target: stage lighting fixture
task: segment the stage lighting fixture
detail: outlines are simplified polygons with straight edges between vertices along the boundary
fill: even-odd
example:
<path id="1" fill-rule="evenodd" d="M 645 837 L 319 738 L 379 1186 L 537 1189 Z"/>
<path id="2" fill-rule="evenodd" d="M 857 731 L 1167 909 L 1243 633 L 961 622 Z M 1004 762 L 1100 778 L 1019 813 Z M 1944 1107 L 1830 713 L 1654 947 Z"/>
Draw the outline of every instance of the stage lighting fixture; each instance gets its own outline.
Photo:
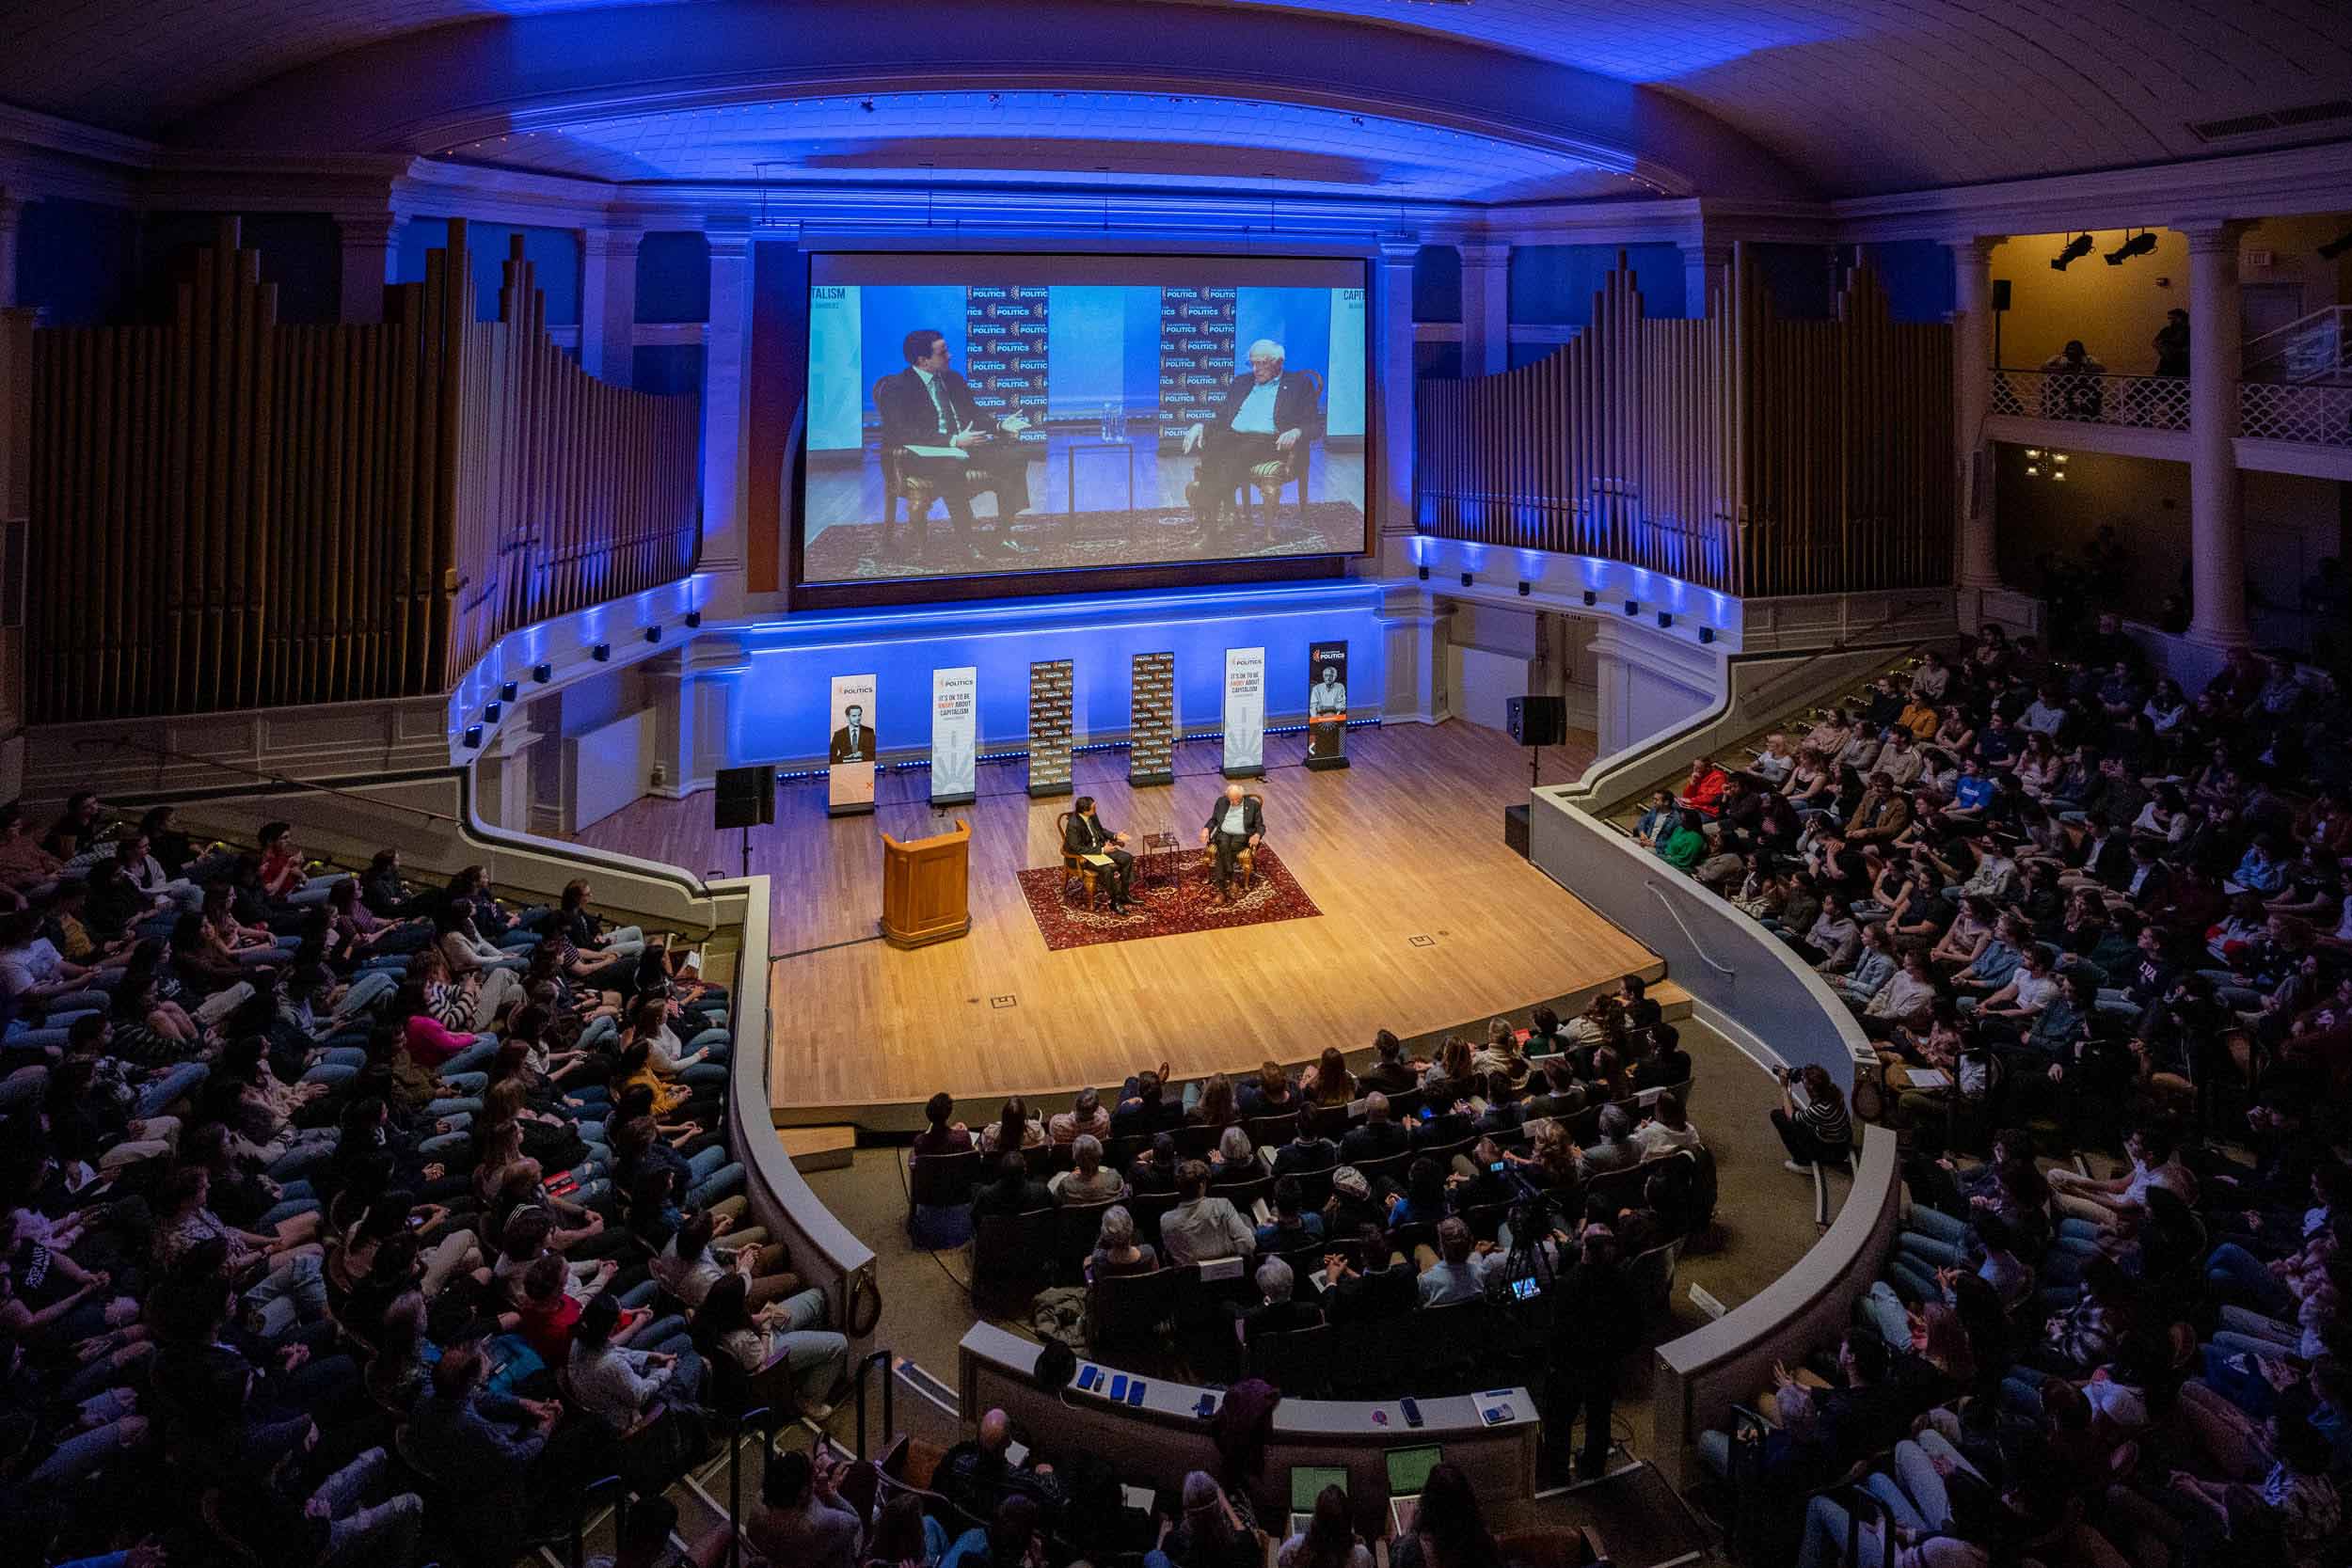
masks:
<path id="1" fill-rule="evenodd" d="M 553 670 L 551 662 L 542 661 L 532 666 L 532 674 L 535 682 L 545 684 L 551 681 Z"/>
<path id="2" fill-rule="evenodd" d="M 2073 236 L 2058 255 L 2049 262 L 2053 270 L 2064 271 L 2072 262 L 2088 255 L 2093 247 L 2094 242 L 2091 234 L 2086 231 Z"/>
<path id="3" fill-rule="evenodd" d="M 1426 581 L 1430 579 L 1430 571 L 1427 565 L 1423 564 L 1418 567 L 1418 577 L 1420 580 Z"/>
<path id="4" fill-rule="evenodd" d="M 2317 247 L 2317 255 L 2323 259 L 2332 261 L 2337 260 L 2348 251 L 2352 251 L 2352 230 L 2347 230 L 2344 233 Z"/>
<path id="5" fill-rule="evenodd" d="M 1699 628 L 1698 639 L 1702 645 L 1710 644 L 1715 639 L 1715 633 L 1712 627 L 1703 626 Z"/>
<path id="6" fill-rule="evenodd" d="M 609 661 L 612 652 L 611 644 L 600 642 L 593 647 L 591 654 L 592 658 L 597 662 Z"/>
<path id="7" fill-rule="evenodd" d="M 864 112 L 870 114 L 876 112 L 876 105 L 873 99 L 860 99 L 858 107 Z"/>
<path id="8" fill-rule="evenodd" d="M 1640 612 L 1640 607 L 1637 601 L 1628 599 L 1624 605 L 1624 613 L 1629 617 L 1636 617 Z"/>
<path id="9" fill-rule="evenodd" d="M 468 727 L 464 733 L 464 744 L 469 748 L 478 748 L 482 742 L 483 727 L 479 722 Z"/>
<path id="10" fill-rule="evenodd" d="M 1582 598 L 1583 604 L 1588 607 L 1596 606 L 1597 602 L 1597 593 L 1589 589 L 1583 592 Z"/>
<path id="11" fill-rule="evenodd" d="M 2105 260 L 2110 266 L 2121 266 L 2126 260 L 2152 252 L 2156 247 L 2156 238 L 2152 230 L 2143 230 L 2127 239 L 2114 250 L 2105 253 Z"/>
<path id="12" fill-rule="evenodd" d="M 699 609 L 688 610 L 684 618 L 685 625 L 691 628 L 701 626 L 703 620 L 703 615 Z"/>
<path id="13" fill-rule="evenodd" d="M 644 641 L 649 644 L 659 643 L 661 634 L 661 630 L 659 625 L 646 626 L 644 630 Z"/>
<path id="14" fill-rule="evenodd" d="M 1474 578 L 1473 574 L 1470 571 L 1465 570 L 1459 574 L 1460 585 L 1466 588 L 1473 586 Z"/>
<path id="15" fill-rule="evenodd" d="M 1525 580 L 1519 580 L 1517 584 L 1518 594 L 1523 597 L 1532 595 L 1532 584 Z"/>
<path id="16" fill-rule="evenodd" d="M 500 701 L 503 702 L 516 700 L 518 690 L 518 684 L 513 680 L 509 680 L 502 683 L 500 689 Z"/>
<path id="17" fill-rule="evenodd" d="M 502 711 L 502 704 L 497 701 L 493 701 L 485 705 L 482 714 L 482 721 L 485 723 L 497 723 Z"/>

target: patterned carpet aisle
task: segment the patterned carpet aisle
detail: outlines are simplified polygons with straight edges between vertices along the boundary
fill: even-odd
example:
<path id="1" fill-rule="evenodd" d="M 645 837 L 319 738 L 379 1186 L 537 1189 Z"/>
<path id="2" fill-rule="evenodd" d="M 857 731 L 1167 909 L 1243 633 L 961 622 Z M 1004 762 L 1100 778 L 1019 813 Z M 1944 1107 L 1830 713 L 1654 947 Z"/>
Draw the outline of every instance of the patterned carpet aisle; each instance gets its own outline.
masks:
<path id="1" fill-rule="evenodd" d="M 1065 875 L 1058 865 L 1022 870 L 1018 880 L 1049 950 L 1314 917 L 1322 913 L 1271 848 L 1261 845 L 1256 853 L 1256 878 L 1230 907 L 1218 898 L 1203 866 L 1205 851 L 1192 848 L 1136 857 L 1136 907 L 1126 915 L 1111 915 L 1105 892 L 1098 908 L 1088 910 L 1073 878 L 1065 894 Z"/>

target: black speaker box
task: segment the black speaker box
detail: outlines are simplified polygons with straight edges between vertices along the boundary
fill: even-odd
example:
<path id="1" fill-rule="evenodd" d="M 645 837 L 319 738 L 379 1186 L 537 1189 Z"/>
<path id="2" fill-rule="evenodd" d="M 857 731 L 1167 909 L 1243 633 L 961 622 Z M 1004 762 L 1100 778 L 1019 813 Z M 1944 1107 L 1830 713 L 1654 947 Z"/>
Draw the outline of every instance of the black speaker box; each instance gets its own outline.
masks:
<path id="1" fill-rule="evenodd" d="M 1563 744 L 1565 738 L 1565 702 L 1559 696 L 1530 695 L 1506 699 L 1506 728 L 1516 742 L 1530 747 Z"/>
<path id="2" fill-rule="evenodd" d="M 772 767 L 750 767 L 718 769 L 713 800 L 715 828 L 720 830 L 741 829 L 772 823 L 775 819 L 775 776 Z"/>

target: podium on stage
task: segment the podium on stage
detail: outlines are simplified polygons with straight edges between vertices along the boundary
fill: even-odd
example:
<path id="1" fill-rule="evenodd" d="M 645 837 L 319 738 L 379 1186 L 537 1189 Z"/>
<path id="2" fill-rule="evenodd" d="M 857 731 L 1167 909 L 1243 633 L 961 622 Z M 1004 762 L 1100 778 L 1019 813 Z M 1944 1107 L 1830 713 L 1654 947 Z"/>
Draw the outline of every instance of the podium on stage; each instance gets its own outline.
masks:
<path id="1" fill-rule="evenodd" d="M 911 948 L 960 937 L 969 932 L 968 863 L 970 832 L 967 822 L 958 818 L 952 832 L 903 843 L 883 832 L 882 910 L 879 925 L 882 937 L 895 947 Z"/>

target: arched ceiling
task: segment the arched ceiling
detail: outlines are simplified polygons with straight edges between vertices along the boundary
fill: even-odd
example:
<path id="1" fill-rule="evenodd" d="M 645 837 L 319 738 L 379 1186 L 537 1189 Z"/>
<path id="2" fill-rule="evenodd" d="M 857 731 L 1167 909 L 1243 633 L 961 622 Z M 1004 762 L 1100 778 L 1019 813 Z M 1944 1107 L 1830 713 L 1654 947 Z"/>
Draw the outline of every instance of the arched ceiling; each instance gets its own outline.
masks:
<path id="1" fill-rule="evenodd" d="M 1263 94 L 1397 121 L 1452 124 L 1484 105 L 1506 142 L 1606 168 L 1642 160 L 1673 185 L 1718 194 L 1861 194 L 2130 165 L 2352 134 L 2352 119 L 2306 119 L 2265 138 L 2211 144 L 2188 125 L 2352 97 L 2352 9 L 2328 0 L 258 0 L 164 6 L 150 0 L 7 0 L 0 21 L 0 102 L 178 141 L 367 150 L 570 129 L 582 159 L 625 162 L 661 179 L 660 146 L 714 170 L 749 147 L 736 126 L 690 113 L 769 76 L 776 98 L 839 97 L 869 76 L 896 76 L 901 90 L 988 88 L 1026 62 L 1037 86 L 1118 91 L 1127 76 L 1244 102 Z M 1041 109 L 1007 143 L 1124 141 L 1182 151 L 1201 138 L 1167 114 L 1124 123 Z M 1304 122 L 1271 116 L 1205 144 L 1322 151 Z M 1447 178 L 1385 145 L 1355 155 L 1393 167 L 1400 184 L 1434 189 Z M 993 137 L 978 122 L 957 133 L 977 153 Z M 904 138 L 876 123 L 872 152 Z"/>

